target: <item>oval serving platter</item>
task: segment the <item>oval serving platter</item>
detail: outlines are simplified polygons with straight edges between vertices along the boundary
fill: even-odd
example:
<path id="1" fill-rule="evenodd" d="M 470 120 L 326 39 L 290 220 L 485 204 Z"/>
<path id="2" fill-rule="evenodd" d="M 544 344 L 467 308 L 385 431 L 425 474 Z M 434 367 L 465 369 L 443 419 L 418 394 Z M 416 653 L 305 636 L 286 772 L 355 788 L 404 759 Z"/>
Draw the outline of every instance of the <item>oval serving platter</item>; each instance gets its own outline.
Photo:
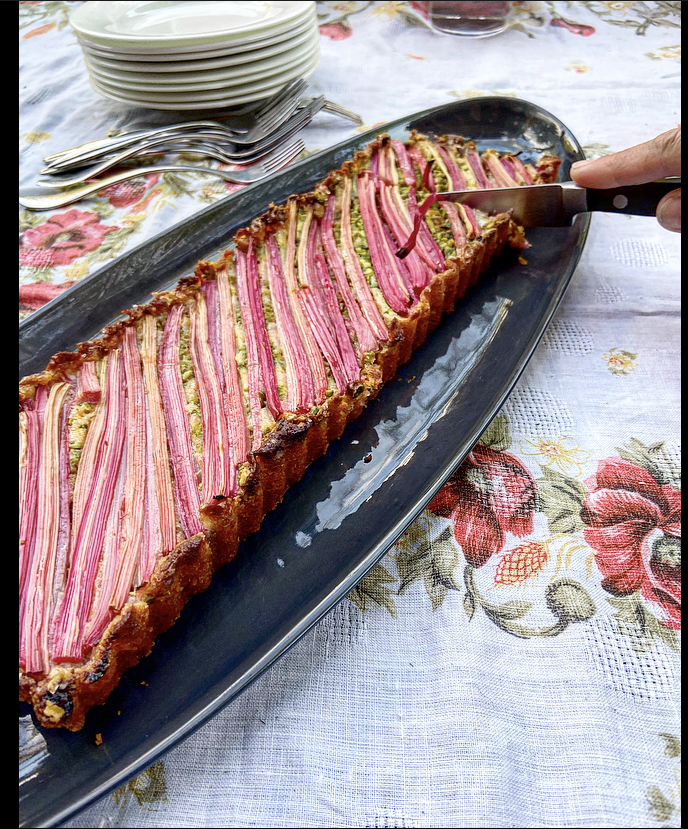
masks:
<path id="1" fill-rule="evenodd" d="M 190 600 L 176 624 L 159 638 L 150 656 L 128 671 L 105 705 L 91 711 L 82 732 L 35 730 L 28 706 L 21 704 L 20 743 L 20 826 L 58 826 L 150 765 L 230 702 L 355 587 L 418 515 L 465 456 L 503 404 L 550 322 L 579 261 L 589 226 L 589 217 L 581 214 L 570 228 L 530 229 L 526 266 L 506 253 L 363 412 L 265 520 L 259 532 L 243 543 L 236 558 L 216 574 L 209 589 Z M 514 98 L 487 97 L 452 103 L 403 118 L 314 155 L 257 184 L 242 189 L 133 250 L 71 288 L 20 324 L 20 377 L 43 369 L 52 354 L 94 337 L 126 308 L 146 302 L 151 292 L 171 287 L 203 258 L 217 258 L 236 230 L 292 193 L 306 191 L 383 130 L 404 140 L 412 127 L 428 134 L 456 133 L 475 140 L 479 148 L 491 146 L 533 160 L 546 151 L 563 157 L 559 179 L 567 179 L 571 163 L 584 157 L 577 139 L 556 117 L 533 104 Z M 95 734 L 101 734 L 105 745 L 95 746 Z"/>

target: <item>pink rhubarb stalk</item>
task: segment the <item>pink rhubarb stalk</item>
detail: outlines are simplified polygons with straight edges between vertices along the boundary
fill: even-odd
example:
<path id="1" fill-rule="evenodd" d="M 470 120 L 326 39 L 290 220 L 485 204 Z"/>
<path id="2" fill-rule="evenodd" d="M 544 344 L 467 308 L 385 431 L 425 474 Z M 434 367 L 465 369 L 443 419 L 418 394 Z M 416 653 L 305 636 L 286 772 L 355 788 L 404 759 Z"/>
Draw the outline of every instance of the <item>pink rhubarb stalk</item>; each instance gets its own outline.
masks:
<path id="1" fill-rule="evenodd" d="M 82 639 L 93 601 L 94 586 L 101 556 L 106 522 L 112 500 L 125 438 L 126 394 L 121 351 L 115 350 L 108 355 L 106 389 L 101 402 L 103 423 L 99 441 L 94 453 L 85 460 L 82 453 L 77 473 L 77 482 L 82 475 L 87 483 L 84 489 L 85 498 L 78 525 L 74 525 L 73 544 L 70 569 L 64 594 L 55 616 L 51 657 L 55 661 L 80 661 L 83 655 Z"/>
<path id="2" fill-rule="evenodd" d="M 498 155 L 494 150 L 487 150 L 482 155 L 482 160 L 492 174 L 495 182 L 498 187 L 505 187 L 518 186 L 518 183 L 509 175 L 502 164 Z"/>
<path id="3" fill-rule="evenodd" d="M 375 207 L 374 186 L 367 175 L 361 174 L 357 180 L 357 185 L 361 215 L 370 253 L 372 265 L 380 288 L 387 303 L 394 312 L 400 314 L 407 313 L 411 299 L 398 268 L 393 263 L 393 256 L 388 256 L 389 252 L 381 222 Z"/>
<path id="4" fill-rule="evenodd" d="M 408 206 L 403 199 L 398 184 L 398 177 L 394 160 L 394 155 L 391 148 L 389 148 L 386 171 L 388 176 L 395 184 L 392 193 L 397 205 L 399 214 L 403 219 L 405 233 L 398 238 L 400 242 L 407 240 L 415 225 L 412 214 L 418 216 L 418 209 L 415 196 L 416 190 L 415 181 L 409 193 Z M 426 275 L 426 284 L 436 272 L 441 272 L 445 269 L 444 258 L 439 247 L 432 236 L 428 228 L 424 227 L 422 233 L 417 237 L 415 251 L 427 268 Z M 405 153 L 405 148 L 403 144 L 401 146 Z M 400 158 L 399 151 L 396 159 Z M 393 148 L 396 142 L 392 141 Z"/>
<path id="5" fill-rule="evenodd" d="M 454 190 L 463 190 L 467 189 L 466 180 L 460 168 L 451 157 L 444 147 L 438 145 L 436 148 L 444 162 L 450 176 L 450 184 Z"/>
<path id="6" fill-rule="evenodd" d="M 96 405 L 101 397 L 101 389 L 95 368 L 95 362 L 91 361 L 83 362 L 79 376 L 79 383 L 80 387 L 76 399 L 76 403 L 86 402 Z"/>
<path id="7" fill-rule="evenodd" d="M 328 322 L 323 316 L 310 287 L 302 287 L 298 292 L 298 297 L 305 315 L 313 331 L 316 340 L 323 354 L 329 365 L 337 390 L 341 395 L 346 390 L 347 380 L 342 368 L 341 359 L 338 348 Z"/>
<path id="8" fill-rule="evenodd" d="M 325 257 L 322 253 L 317 253 L 315 257 L 315 269 L 323 290 L 330 320 L 334 328 L 335 339 L 341 358 L 341 367 L 347 382 L 352 382 L 360 377 L 360 369 L 339 304 L 338 296 L 331 280 Z"/>
<path id="9" fill-rule="evenodd" d="M 511 163 L 514 169 L 517 183 L 523 183 L 527 185 L 531 185 L 535 183 L 534 179 L 526 168 L 517 156 L 513 154 L 511 154 L 505 157 Z M 521 181 L 518 180 L 520 176 Z"/>
<path id="10" fill-rule="evenodd" d="M 184 309 L 182 305 L 175 305 L 170 310 L 166 321 L 158 359 L 158 377 L 165 418 L 167 436 L 170 453 L 170 463 L 173 471 L 176 506 L 183 533 L 188 538 L 202 531 L 202 525 L 199 518 L 200 498 L 195 472 L 194 457 L 191 442 L 190 429 L 180 367 L 179 347 L 181 323 Z"/>
<path id="11" fill-rule="evenodd" d="M 465 247 L 467 238 L 465 227 L 455 204 L 449 201 L 439 201 L 440 205 L 447 215 L 450 221 L 455 246 L 458 254 Z"/>
<path id="12" fill-rule="evenodd" d="M 284 268 L 284 274 L 293 313 L 296 324 L 308 358 L 314 387 L 314 399 L 316 404 L 321 404 L 325 399 L 328 384 L 324 359 L 304 311 L 302 303 L 297 298 L 300 279 L 307 279 L 307 275 L 299 273 L 303 268 L 301 250 L 307 243 L 307 228 L 304 224 L 297 254 L 296 237 L 298 214 L 298 203 L 293 199 L 289 204 L 286 254 Z"/>
<path id="13" fill-rule="evenodd" d="M 24 618 L 27 596 L 27 586 L 32 567 L 35 542 L 38 501 L 38 490 L 36 484 L 39 477 L 39 463 L 40 429 L 39 415 L 32 401 L 27 401 L 20 410 L 19 415 L 19 597 L 20 605 L 19 620 L 20 628 L 19 632 L 20 664 L 24 664 L 25 647 L 24 638 Z"/>
<path id="14" fill-rule="evenodd" d="M 147 501 L 151 503 L 147 509 L 149 525 L 155 522 L 159 536 L 159 547 L 155 550 L 151 540 L 146 548 L 155 555 L 141 561 L 141 577 L 144 582 L 149 579 L 156 562 L 160 556 L 171 551 L 176 546 L 176 522 L 163 406 L 157 371 L 157 324 L 154 317 L 147 315 L 142 319 L 142 340 L 141 355 L 146 398 L 148 406 L 149 437 L 147 442 L 149 454 L 146 465 L 148 470 Z"/>
<path id="15" fill-rule="evenodd" d="M 217 495 L 229 496 L 236 491 L 235 470 L 231 455 L 231 450 L 223 402 L 223 393 L 214 358 L 210 345 L 211 338 L 209 330 L 207 305 L 204 294 L 200 292 L 190 310 L 190 353 L 197 383 L 201 411 L 203 442 L 202 465 L 202 502 L 208 503 Z"/>
<path id="16" fill-rule="evenodd" d="M 48 392 L 40 388 L 36 395 L 46 396 L 40 440 L 38 476 L 33 482 L 38 491 L 35 529 L 36 537 L 33 557 L 26 587 L 23 653 L 26 673 L 46 673 L 49 669 L 49 624 L 52 607 L 54 576 L 62 520 L 61 510 L 63 502 L 61 495 L 62 477 L 59 470 L 63 444 L 62 425 L 62 410 L 71 388 L 69 383 L 55 383 Z"/>
<path id="17" fill-rule="evenodd" d="M 92 611 L 85 628 L 82 639 L 84 648 L 88 648 L 98 642 L 117 608 L 111 605 L 110 599 L 115 584 L 119 554 L 122 542 L 122 535 L 125 510 L 124 488 L 127 475 L 126 463 L 122 463 L 119 469 L 110 511 L 107 520 L 99 570 L 95 583 Z"/>
<path id="18" fill-rule="evenodd" d="M 313 207 L 308 205 L 297 255 L 299 281 L 301 285 L 299 299 L 312 328 L 321 351 L 330 367 L 331 373 L 339 392 L 343 394 L 348 381 L 343 359 L 337 339 L 335 322 L 331 317 L 320 274 L 316 265 L 317 233 L 317 223 L 313 217 Z"/>
<path id="19" fill-rule="evenodd" d="M 391 143 L 395 154 L 398 161 L 404 178 L 405 184 L 415 190 L 417 185 L 415 173 L 412 162 L 407 149 L 404 143 L 397 139 L 393 139 Z"/>
<path id="20" fill-rule="evenodd" d="M 291 308 L 278 244 L 274 236 L 270 235 L 266 238 L 267 264 L 267 271 L 275 316 L 285 362 L 287 397 L 285 408 L 289 412 L 307 413 L 315 403 L 315 392 L 306 351 L 299 335 L 298 329 Z"/>
<path id="21" fill-rule="evenodd" d="M 408 236 L 410 230 L 397 211 L 397 206 L 391 194 L 392 187 L 388 187 L 380 180 L 378 186 L 384 218 L 394 234 L 397 242 L 396 249 Z M 419 296 L 428 281 L 429 274 L 427 269 L 416 250 L 413 250 L 406 261 L 410 277 L 411 286 L 415 295 Z"/>
<path id="22" fill-rule="evenodd" d="M 417 165 L 421 175 L 421 183 L 420 190 L 427 190 L 434 193 L 436 189 L 435 181 L 432 172 L 432 164 L 427 160 L 418 146 L 413 146 L 408 150 L 408 154 L 413 163 Z"/>
<path id="23" fill-rule="evenodd" d="M 122 351 L 127 391 L 126 426 L 127 430 L 126 477 L 124 494 L 125 512 L 123 522 L 122 538 L 114 588 L 109 604 L 117 610 L 123 607 L 132 588 L 132 584 L 141 551 L 147 559 L 149 551 L 142 551 L 144 510 L 146 490 L 146 410 L 140 360 L 137 344 L 136 331 L 132 325 L 126 329 L 122 345 Z"/>
<path id="24" fill-rule="evenodd" d="M 390 336 L 361 267 L 359 260 L 355 252 L 351 226 L 351 215 L 352 179 L 345 176 L 342 196 L 340 233 L 342 258 L 353 288 L 354 293 L 364 316 L 368 322 L 378 342 L 386 342 Z"/>
<path id="25" fill-rule="evenodd" d="M 471 168 L 475 175 L 478 189 L 489 189 L 493 187 L 493 184 L 487 178 L 483 169 L 481 160 L 476 150 L 467 150 L 466 157 Z"/>
<path id="26" fill-rule="evenodd" d="M 262 300 L 260 276 L 258 272 L 257 253 L 253 239 L 251 238 L 246 256 L 247 268 L 247 287 L 253 323 L 253 329 L 257 337 L 263 384 L 267 403 L 272 415 L 276 418 L 282 410 L 282 406 L 279 396 L 273 354 L 266 326 Z"/>
<path id="27" fill-rule="evenodd" d="M 263 431 L 262 422 L 262 406 L 260 396 L 262 389 L 262 379 L 258 337 L 254 329 L 254 322 L 248 290 L 247 264 L 246 255 L 243 251 L 237 250 L 236 257 L 237 291 L 239 299 L 247 353 L 248 390 L 249 396 L 249 406 L 252 424 L 252 451 L 257 451 L 262 442 Z"/>
<path id="28" fill-rule="evenodd" d="M 223 266 L 217 274 L 219 327 L 223 368 L 226 388 L 230 438 L 234 453 L 235 467 L 247 460 L 249 448 L 248 431 L 239 375 L 236 362 L 236 341 L 232 289 L 227 269 Z"/>
<path id="29" fill-rule="evenodd" d="M 334 195 L 330 195 L 320 227 L 323 246 L 330 269 L 334 273 L 336 285 L 343 302 L 362 353 L 373 351 L 377 349 L 377 341 L 370 325 L 364 316 L 354 297 L 347 279 L 345 264 L 338 249 L 334 235 L 334 224 L 336 199 Z"/>

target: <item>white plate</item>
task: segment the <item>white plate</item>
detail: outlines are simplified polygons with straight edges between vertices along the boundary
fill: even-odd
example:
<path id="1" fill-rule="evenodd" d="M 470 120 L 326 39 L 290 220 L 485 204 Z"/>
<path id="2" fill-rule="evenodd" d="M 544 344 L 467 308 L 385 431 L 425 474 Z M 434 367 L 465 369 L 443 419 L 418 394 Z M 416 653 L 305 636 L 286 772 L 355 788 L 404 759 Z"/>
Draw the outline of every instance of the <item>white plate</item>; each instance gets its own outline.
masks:
<path id="1" fill-rule="evenodd" d="M 190 91 L 167 91 L 156 89 L 151 91 L 150 89 L 130 91 L 110 82 L 91 75 L 92 80 L 103 90 L 140 102 L 155 103 L 183 103 L 206 102 L 218 100 L 224 100 L 229 97 L 275 85 L 284 86 L 290 81 L 301 76 L 315 61 L 315 66 L 319 61 L 319 52 L 317 48 L 314 53 L 307 55 L 286 69 L 279 69 L 254 81 L 246 82 L 239 78 L 228 86 L 216 89 L 198 89 Z"/>
<path id="2" fill-rule="evenodd" d="M 105 70 L 111 70 L 124 77 L 124 73 L 149 78 L 153 84 L 159 75 L 178 75 L 180 80 L 186 74 L 221 69 L 268 58 L 280 54 L 286 49 L 295 48 L 310 40 L 314 35 L 319 36 L 316 20 L 309 20 L 281 36 L 279 40 L 263 47 L 263 40 L 259 47 L 249 44 L 238 48 L 230 47 L 225 55 L 204 59 L 190 59 L 170 61 L 159 60 L 157 55 L 154 60 L 121 60 L 110 55 L 106 57 L 100 52 L 82 43 L 84 53 L 105 75 Z"/>
<path id="3" fill-rule="evenodd" d="M 318 28 L 316 14 L 313 12 L 287 29 L 253 36 L 247 36 L 240 41 L 233 40 L 223 44 L 210 44 L 204 47 L 190 48 L 180 51 L 168 49 L 147 51 L 141 50 L 123 50 L 116 48 L 103 47 L 76 35 L 83 50 L 99 57 L 117 61 L 134 61 L 143 63 L 171 65 L 173 72 L 177 63 L 186 63 L 201 59 L 219 58 L 237 55 L 244 52 L 283 43 L 292 37 L 307 31 L 313 31 Z M 159 71 L 156 65 L 151 71 Z"/>
<path id="4" fill-rule="evenodd" d="M 173 111 L 196 111 L 215 110 L 237 106 L 268 98 L 282 88 L 287 83 L 297 78 L 307 78 L 317 68 L 320 58 L 319 53 L 304 70 L 285 73 L 278 75 L 274 81 L 264 81 L 250 86 L 244 91 L 235 88 L 223 99 L 202 100 L 195 95 L 193 101 L 152 101 L 123 95 L 118 91 L 107 89 L 100 85 L 94 77 L 89 74 L 89 82 L 94 89 L 101 94 L 113 100 L 133 106 L 150 109 Z"/>
<path id="5" fill-rule="evenodd" d="M 70 23 L 84 40 L 122 51 L 155 49 L 191 50 L 211 44 L 217 44 L 286 29 L 314 11 L 315 3 L 311 0 L 271 0 L 267 2 L 255 2 L 251 0 L 164 0 L 117 0 L 113 2 L 93 1 L 79 6 L 70 17 Z"/>
<path id="6" fill-rule="evenodd" d="M 174 82 L 167 79 L 151 81 L 148 76 L 117 75 L 110 70 L 103 72 L 91 59 L 86 59 L 87 68 L 97 81 L 107 86 L 115 87 L 123 92 L 131 91 L 136 94 L 190 92 L 226 88 L 273 77 L 277 73 L 287 70 L 315 56 L 319 50 L 319 36 L 304 45 L 269 59 L 226 69 L 184 74 L 181 80 Z"/>

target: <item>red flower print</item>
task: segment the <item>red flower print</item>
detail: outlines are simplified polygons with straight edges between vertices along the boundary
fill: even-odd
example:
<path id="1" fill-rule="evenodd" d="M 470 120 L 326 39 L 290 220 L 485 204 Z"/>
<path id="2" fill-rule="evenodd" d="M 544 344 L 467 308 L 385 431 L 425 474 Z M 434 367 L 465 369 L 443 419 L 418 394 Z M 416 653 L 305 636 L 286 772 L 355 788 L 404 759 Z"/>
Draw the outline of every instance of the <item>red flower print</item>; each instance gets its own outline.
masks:
<path id="1" fill-rule="evenodd" d="M 349 25 L 343 22 L 331 22 L 333 23 L 324 24 L 319 26 L 320 34 L 330 37 L 333 40 L 341 40 L 349 38 L 353 33 L 353 31 Z"/>
<path id="2" fill-rule="evenodd" d="M 581 35 L 585 37 L 590 36 L 596 32 L 594 27 L 587 25 L 570 23 L 561 18 L 555 17 L 550 20 L 550 26 L 566 28 L 568 30 L 572 33 Z"/>
<path id="3" fill-rule="evenodd" d="M 680 550 L 681 526 L 681 493 L 673 487 L 660 484 L 648 471 L 632 462 L 619 458 L 610 458 L 599 462 L 597 473 L 586 481 L 589 492 L 580 516 L 587 526 L 584 532 L 585 539 L 595 551 L 595 561 L 603 576 L 602 586 L 610 593 L 621 595 L 639 591 L 646 600 L 660 607 L 663 625 L 672 629 L 680 629 L 681 575 Z"/>
<path id="4" fill-rule="evenodd" d="M 411 2 L 408 4 L 422 15 L 426 20 L 429 19 L 429 2 Z"/>
<path id="5" fill-rule="evenodd" d="M 160 175 L 154 173 L 143 176 L 123 181 L 106 188 L 99 192 L 100 195 L 104 195 L 112 206 L 116 208 L 122 208 L 127 207 L 139 201 L 149 189 L 150 189 L 159 181 Z"/>
<path id="6" fill-rule="evenodd" d="M 67 281 L 59 284 L 43 283 L 32 283 L 19 286 L 19 305 L 30 310 L 36 310 L 40 308 L 45 304 L 73 285 L 74 281 Z"/>
<path id="7" fill-rule="evenodd" d="M 451 518 L 456 540 L 461 546 L 466 559 L 474 568 L 484 565 L 492 555 L 499 554 L 505 545 L 507 531 L 522 538 L 532 532 L 536 495 L 535 481 L 520 460 L 508 452 L 496 450 L 478 443 L 466 460 L 429 505 L 428 509 L 436 514 Z"/>
<path id="8" fill-rule="evenodd" d="M 21 265 L 38 268 L 45 268 L 71 264 L 76 259 L 88 252 L 96 249 L 101 245 L 106 234 L 120 228 L 100 224 L 98 214 L 72 209 L 65 213 L 52 216 L 45 224 L 25 230 L 19 240 L 19 257 Z"/>

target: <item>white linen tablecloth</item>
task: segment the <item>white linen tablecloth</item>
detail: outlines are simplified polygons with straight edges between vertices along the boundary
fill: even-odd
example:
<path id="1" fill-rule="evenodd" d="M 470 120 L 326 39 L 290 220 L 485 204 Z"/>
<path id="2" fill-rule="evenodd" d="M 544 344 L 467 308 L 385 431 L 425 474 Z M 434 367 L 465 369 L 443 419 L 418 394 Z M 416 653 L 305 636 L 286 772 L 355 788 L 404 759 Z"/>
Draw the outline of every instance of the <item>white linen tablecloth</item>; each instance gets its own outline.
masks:
<path id="1" fill-rule="evenodd" d="M 597 214 L 570 289 L 522 378 L 473 455 L 473 466 L 460 471 L 366 580 L 232 704 L 133 781 L 64 824 L 70 827 L 442 827 L 451 826 L 642 827 L 680 826 L 680 235 L 663 230 L 654 219 Z M 320 2 L 322 63 L 309 79 L 310 89 L 362 114 L 366 128 L 454 99 L 495 94 L 522 97 L 551 111 L 570 127 L 590 156 L 617 151 L 675 127 L 680 120 L 680 2 L 516 2 L 511 28 L 494 38 L 472 40 L 437 34 L 425 23 L 426 4 L 398 2 Z M 228 192 L 224 182 L 189 180 L 177 191 L 163 178 L 150 177 L 113 193 L 54 212 L 20 215 L 20 314 L 25 315 L 59 290 Z M 108 100 L 91 89 L 78 44 L 65 16 L 76 3 L 20 3 L 20 185 L 31 184 L 45 154 L 125 126 L 147 114 Z M 322 112 L 303 134 L 309 152 L 325 148 L 355 134 L 354 124 Z M 493 539 L 479 555 L 471 544 L 474 530 Z M 79 229 L 81 247 L 68 243 Z"/>

